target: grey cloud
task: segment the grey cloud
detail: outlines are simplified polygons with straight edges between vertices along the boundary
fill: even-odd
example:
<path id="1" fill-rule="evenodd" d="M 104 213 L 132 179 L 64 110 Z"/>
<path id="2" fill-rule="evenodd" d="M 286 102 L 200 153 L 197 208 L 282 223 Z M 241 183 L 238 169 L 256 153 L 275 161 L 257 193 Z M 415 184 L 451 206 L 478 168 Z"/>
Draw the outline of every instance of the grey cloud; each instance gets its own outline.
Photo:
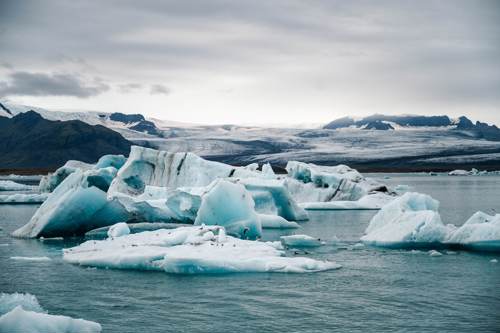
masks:
<path id="1" fill-rule="evenodd" d="M 152 84 L 150 90 L 150 94 L 163 94 L 167 95 L 171 92 L 170 91 L 166 86 L 159 84 Z"/>
<path id="2" fill-rule="evenodd" d="M 41 73 L 19 72 L 14 72 L 9 75 L 10 81 L 6 81 L 0 82 L 0 96 L 11 96 L 15 95 L 30 96 L 72 96 L 81 98 L 85 98 L 97 95 L 109 90 L 109 86 L 98 80 L 92 84 L 84 83 L 79 77 L 68 74 L 51 74 Z"/>
<path id="3" fill-rule="evenodd" d="M 128 83 L 126 84 L 122 84 L 118 85 L 118 88 L 120 92 L 126 94 L 130 93 L 134 91 L 142 88 L 142 84 L 136 83 Z"/>

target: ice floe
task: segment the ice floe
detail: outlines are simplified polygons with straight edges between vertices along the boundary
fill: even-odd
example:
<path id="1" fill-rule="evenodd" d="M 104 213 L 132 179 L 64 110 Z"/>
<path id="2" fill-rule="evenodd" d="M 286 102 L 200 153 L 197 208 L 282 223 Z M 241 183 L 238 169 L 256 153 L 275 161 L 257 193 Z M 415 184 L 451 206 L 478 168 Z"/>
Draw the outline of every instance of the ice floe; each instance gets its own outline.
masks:
<path id="1" fill-rule="evenodd" d="M 36 189 L 36 186 L 32 186 L 18 183 L 10 180 L 0 180 L 0 191 L 32 191 Z"/>
<path id="2" fill-rule="evenodd" d="M 51 261 L 51 259 L 50 258 L 45 256 L 31 257 L 18 256 L 14 256 L 9 258 L 13 260 L 28 261 Z"/>
<path id="3" fill-rule="evenodd" d="M 390 202 L 395 199 L 395 197 L 384 193 L 377 193 L 364 196 L 360 199 L 355 201 L 340 201 L 318 202 L 314 202 L 300 203 L 299 206 L 307 210 L 378 210 Z"/>
<path id="4" fill-rule="evenodd" d="M 322 239 L 312 237 L 307 235 L 292 235 L 288 236 L 281 236 L 280 239 L 283 244 L 289 247 L 317 247 L 322 245 L 324 243 L 320 240 Z"/>
<path id="5" fill-rule="evenodd" d="M 8 294 L 2 293 L 0 296 L 0 332 L 20 333 L 97 333 L 102 331 L 101 325 L 95 322 L 58 315 L 53 315 L 47 314 L 40 305 L 36 297 L 30 294 L 18 294 L 20 293 Z"/>
<path id="6" fill-rule="evenodd" d="M 0 195 L 0 204 L 12 204 L 16 203 L 20 204 L 24 203 L 31 204 L 43 203 L 48 197 L 50 193 L 34 193 L 28 194 L 20 193 L 16 193 L 14 194 Z"/>
<path id="7" fill-rule="evenodd" d="M 88 241 L 76 247 L 63 250 L 63 259 L 70 263 L 103 268 L 156 270 L 179 274 L 224 273 L 247 272 L 281 272 L 298 273 L 315 272 L 339 268 L 338 264 L 328 261 L 321 261 L 304 257 L 286 257 L 280 242 L 265 242 L 239 239 L 225 234 L 223 226 L 200 226 L 182 227 L 171 230 L 148 231 L 100 241 Z"/>

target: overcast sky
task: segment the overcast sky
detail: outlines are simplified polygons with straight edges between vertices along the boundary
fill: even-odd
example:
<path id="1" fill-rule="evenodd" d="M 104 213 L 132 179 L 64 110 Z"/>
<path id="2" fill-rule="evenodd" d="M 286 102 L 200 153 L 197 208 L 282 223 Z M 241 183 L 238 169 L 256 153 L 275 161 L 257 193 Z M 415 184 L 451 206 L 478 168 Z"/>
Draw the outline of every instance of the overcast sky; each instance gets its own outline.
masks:
<path id="1" fill-rule="evenodd" d="M 244 1 L 228 0 L 128 1 L 54 0 L 36 1 L 0 0 L 0 99 L 52 109 L 80 109 L 143 114 L 169 120 L 206 123 L 322 123 L 347 115 L 360 116 L 376 113 L 393 114 L 407 113 L 459 116 L 500 124 L 500 1 L 313 1 Z"/>

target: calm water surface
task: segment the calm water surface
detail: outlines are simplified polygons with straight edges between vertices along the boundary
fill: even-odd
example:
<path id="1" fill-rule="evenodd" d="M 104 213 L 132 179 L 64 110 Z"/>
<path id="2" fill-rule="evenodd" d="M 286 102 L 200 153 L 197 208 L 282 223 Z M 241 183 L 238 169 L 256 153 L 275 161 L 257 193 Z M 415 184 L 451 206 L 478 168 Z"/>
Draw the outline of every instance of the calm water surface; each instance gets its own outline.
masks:
<path id="1" fill-rule="evenodd" d="M 92 269 L 67 264 L 61 261 L 61 248 L 78 244 L 79 240 L 63 241 L 22 240 L 10 238 L 9 233 L 29 220 L 37 207 L 28 205 L 0 205 L 0 292 L 28 292 L 37 296 L 42 306 L 51 313 L 83 318 L 101 323 L 105 332 L 332 332 L 500 332 L 500 264 L 490 263 L 491 258 L 500 260 L 500 255 L 461 252 L 431 258 L 426 252 L 417 252 L 354 247 L 374 213 L 366 211 L 311 212 L 311 219 L 294 233 L 303 233 L 329 240 L 329 244 L 315 250 L 308 256 L 333 260 L 343 265 L 341 269 L 327 272 L 306 274 L 242 274 L 182 276 L 151 272 Z M 436 177 L 402 174 L 382 175 L 372 175 L 391 185 L 408 184 L 416 191 L 430 194 L 441 202 L 441 213 L 444 222 L 460 225 L 477 210 L 500 212 L 500 177 Z M 12 261 L 11 256 L 47 256 L 53 259 L 48 262 Z M 284 233 L 277 231 L 266 231 L 266 239 L 275 239 Z"/>

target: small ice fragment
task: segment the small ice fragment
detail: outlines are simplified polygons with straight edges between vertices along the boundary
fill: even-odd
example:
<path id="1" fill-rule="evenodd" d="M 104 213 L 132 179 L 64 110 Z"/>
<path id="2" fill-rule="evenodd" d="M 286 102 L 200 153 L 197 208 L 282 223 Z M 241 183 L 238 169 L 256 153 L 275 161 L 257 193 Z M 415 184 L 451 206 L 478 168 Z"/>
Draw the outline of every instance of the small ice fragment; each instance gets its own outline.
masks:
<path id="1" fill-rule="evenodd" d="M 307 235 L 291 235 L 289 236 L 281 236 L 280 239 L 283 244 L 290 247 L 290 246 L 299 247 L 315 247 L 320 246 L 323 244 L 319 238 L 315 238 Z"/>
<path id="2" fill-rule="evenodd" d="M 37 257 L 28 257 L 18 256 L 14 256 L 9 258 L 13 260 L 30 261 L 48 261 L 52 260 L 50 258 L 45 256 Z"/>
<path id="3" fill-rule="evenodd" d="M 354 243 L 353 249 L 359 249 L 364 247 L 365 245 L 362 243 L 356 243 L 355 245 Z"/>
<path id="4" fill-rule="evenodd" d="M 108 237 L 112 238 L 117 237 L 128 235 L 130 234 L 130 230 L 127 224 L 123 222 L 122 222 L 114 224 L 110 227 L 107 233 Z"/>
<path id="5" fill-rule="evenodd" d="M 431 257 L 435 257 L 442 256 L 442 253 L 436 250 L 431 250 L 428 252 Z"/>
<path id="6" fill-rule="evenodd" d="M 496 259 L 491 259 L 490 262 L 492 263 L 496 263 L 494 264 L 498 263 L 498 260 Z"/>

